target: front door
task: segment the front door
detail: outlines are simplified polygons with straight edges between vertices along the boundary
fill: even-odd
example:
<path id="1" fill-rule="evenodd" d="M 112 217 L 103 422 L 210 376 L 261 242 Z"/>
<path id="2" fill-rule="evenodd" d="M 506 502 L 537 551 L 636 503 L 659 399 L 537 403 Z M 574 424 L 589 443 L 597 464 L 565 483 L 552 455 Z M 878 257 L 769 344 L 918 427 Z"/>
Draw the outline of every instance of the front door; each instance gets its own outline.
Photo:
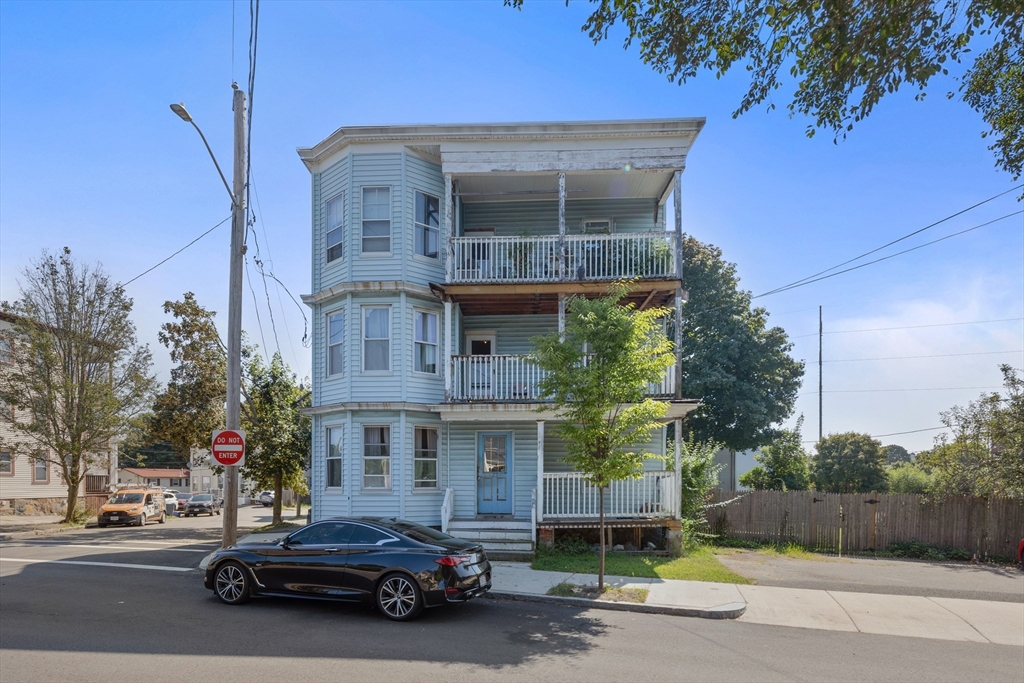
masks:
<path id="1" fill-rule="evenodd" d="M 470 356 L 468 360 L 469 398 L 476 400 L 493 400 L 492 387 L 492 377 L 494 373 L 493 359 L 496 343 L 496 338 L 494 334 L 466 334 L 466 345 Z"/>
<path id="2" fill-rule="evenodd" d="M 479 514 L 511 515 L 513 511 L 511 492 L 513 460 L 511 450 L 512 440 L 510 431 L 496 433 L 478 433 L 478 455 L 477 510 Z"/>

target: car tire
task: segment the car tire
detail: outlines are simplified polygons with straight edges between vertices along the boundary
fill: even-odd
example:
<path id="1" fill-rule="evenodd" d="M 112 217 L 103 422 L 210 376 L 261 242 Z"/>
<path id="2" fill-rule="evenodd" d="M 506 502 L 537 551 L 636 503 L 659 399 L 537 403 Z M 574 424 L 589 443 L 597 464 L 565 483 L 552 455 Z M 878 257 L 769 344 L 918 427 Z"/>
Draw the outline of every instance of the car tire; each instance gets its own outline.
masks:
<path id="1" fill-rule="evenodd" d="M 166 522 L 166 513 L 161 513 L 160 518 L 159 516 L 158 523 L 161 524 L 165 524 Z"/>
<path id="2" fill-rule="evenodd" d="M 219 516 L 221 515 L 221 510 L 218 509 L 216 512 L 216 515 Z"/>
<path id="3" fill-rule="evenodd" d="M 378 608 L 387 618 L 397 621 L 404 621 L 412 619 L 419 615 L 423 608 L 423 596 L 414 578 L 404 574 L 395 573 L 385 576 L 377 586 L 376 595 L 376 603 Z"/>
<path id="4" fill-rule="evenodd" d="M 233 605 L 242 604 L 250 598 L 251 585 L 247 570 L 237 562 L 229 561 L 218 567 L 214 576 L 214 592 L 218 600 L 226 604 Z"/>
<path id="5" fill-rule="evenodd" d="M 142 513 L 139 519 L 138 526 L 143 527 L 145 527 L 147 523 L 147 518 L 145 513 Z"/>
<path id="6" fill-rule="evenodd" d="M 101 528 L 107 528 L 108 524 L 104 523 L 98 523 L 98 527 Z"/>

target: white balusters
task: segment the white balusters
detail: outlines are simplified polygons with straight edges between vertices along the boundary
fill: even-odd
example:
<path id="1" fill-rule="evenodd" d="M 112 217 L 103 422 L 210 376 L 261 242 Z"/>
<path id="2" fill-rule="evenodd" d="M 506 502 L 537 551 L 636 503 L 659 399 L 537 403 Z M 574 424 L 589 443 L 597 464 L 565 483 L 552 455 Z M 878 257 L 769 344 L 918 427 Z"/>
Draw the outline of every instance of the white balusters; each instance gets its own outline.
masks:
<path id="1" fill-rule="evenodd" d="M 676 473 L 669 471 L 648 471 L 638 478 L 613 482 L 605 494 L 605 516 L 612 518 L 676 517 L 674 490 L 677 485 Z M 542 487 L 544 519 L 575 518 L 599 518 L 599 491 L 579 472 L 562 473 L 544 473 Z"/>

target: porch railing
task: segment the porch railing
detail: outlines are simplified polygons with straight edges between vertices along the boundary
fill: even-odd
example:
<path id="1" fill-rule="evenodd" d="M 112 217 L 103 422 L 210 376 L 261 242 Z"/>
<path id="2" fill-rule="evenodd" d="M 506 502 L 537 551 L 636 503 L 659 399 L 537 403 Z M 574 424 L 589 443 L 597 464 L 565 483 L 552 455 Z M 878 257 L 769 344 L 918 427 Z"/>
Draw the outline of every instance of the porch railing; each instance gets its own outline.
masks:
<path id="1" fill-rule="evenodd" d="M 452 283 L 499 283 L 577 281 L 607 281 L 628 278 L 669 278 L 675 276 L 675 262 L 670 234 L 662 232 L 598 235 L 567 235 L 565 239 L 565 255 L 559 259 L 559 240 L 557 235 L 530 236 L 479 236 L 453 238 L 454 262 L 450 275 Z"/>
<path id="2" fill-rule="evenodd" d="M 532 402 L 540 400 L 539 382 L 547 374 L 540 367 L 529 361 L 529 355 L 504 354 L 500 355 L 452 355 L 452 387 L 450 401 L 485 401 Z M 661 382 L 648 384 L 647 395 L 657 397 L 670 397 L 674 395 L 676 366 L 670 366 Z"/>
<path id="3" fill-rule="evenodd" d="M 676 489 L 679 485 L 675 473 L 671 471 L 646 471 L 640 478 L 615 481 L 605 492 L 605 517 L 613 519 L 662 517 L 669 518 L 678 518 Z M 600 514 L 598 488 L 587 481 L 583 473 L 577 472 L 543 474 L 543 515 L 545 520 L 571 518 L 598 518 Z"/>

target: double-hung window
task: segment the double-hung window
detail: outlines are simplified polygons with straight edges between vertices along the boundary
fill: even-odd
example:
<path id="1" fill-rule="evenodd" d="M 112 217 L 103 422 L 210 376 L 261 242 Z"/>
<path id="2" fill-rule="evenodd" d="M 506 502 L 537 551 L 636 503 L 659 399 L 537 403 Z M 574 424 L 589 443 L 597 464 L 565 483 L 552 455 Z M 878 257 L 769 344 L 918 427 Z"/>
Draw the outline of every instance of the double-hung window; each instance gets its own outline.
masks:
<path id="1" fill-rule="evenodd" d="M 13 475 L 14 471 L 13 455 L 12 452 L 4 451 L 0 451 L 0 475 Z"/>
<path id="2" fill-rule="evenodd" d="M 326 202 L 326 262 L 330 263 L 343 257 L 344 225 L 344 195 L 342 194 Z"/>
<path id="3" fill-rule="evenodd" d="M 381 307 L 363 307 L 363 370 L 369 372 L 385 372 L 390 371 L 390 323 L 391 309 L 389 305 Z"/>
<path id="4" fill-rule="evenodd" d="M 363 488 L 370 489 L 391 489 L 390 464 L 390 425 L 379 425 L 373 426 L 365 425 L 363 429 Z"/>
<path id="5" fill-rule="evenodd" d="M 438 342 L 438 315 L 434 313 L 416 310 L 414 314 L 414 350 L 415 356 L 414 371 L 424 373 L 437 374 Z"/>
<path id="6" fill-rule="evenodd" d="M 49 483 L 49 464 L 46 458 L 45 452 L 37 452 L 33 460 L 32 483 Z"/>
<path id="7" fill-rule="evenodd" d="M 362 253 L 387 253 L 391 251 L 391 210 L 390 187 L 363 187 L 362 192 Z"/>
<path id="8" fill-rule="evenodd" d="M 423 427 L 416 427 L 414 435 L 414 488 L 437 488 L 438 432 L 437 428 Z"/>
<path id="9" fill-rule="evenodd" d="M 328 314 L 327 318 L 328 336 L 327 372 L 328 376 L 337 375 L 343 373 L 344 361 L 343 343 L 344 333 L 344 311 L 340 311 L 334 313 Z"/>
<path id="10" fill-rule="evenodd" d="M 415 253 L 430 258 L 438 258 L 439 242 L 439 198 L 421 192 L 415 191 L 415 217 L 414 221 L 415 239 Z"/>
<path id="11" fill-rule="evenodd" d="M 326 486 L 332 488 L 338 488 L 342 487 L 342 475 L 343 427 L 331 427 L 326 430 L 327 449 L 326 460 Z"/>

